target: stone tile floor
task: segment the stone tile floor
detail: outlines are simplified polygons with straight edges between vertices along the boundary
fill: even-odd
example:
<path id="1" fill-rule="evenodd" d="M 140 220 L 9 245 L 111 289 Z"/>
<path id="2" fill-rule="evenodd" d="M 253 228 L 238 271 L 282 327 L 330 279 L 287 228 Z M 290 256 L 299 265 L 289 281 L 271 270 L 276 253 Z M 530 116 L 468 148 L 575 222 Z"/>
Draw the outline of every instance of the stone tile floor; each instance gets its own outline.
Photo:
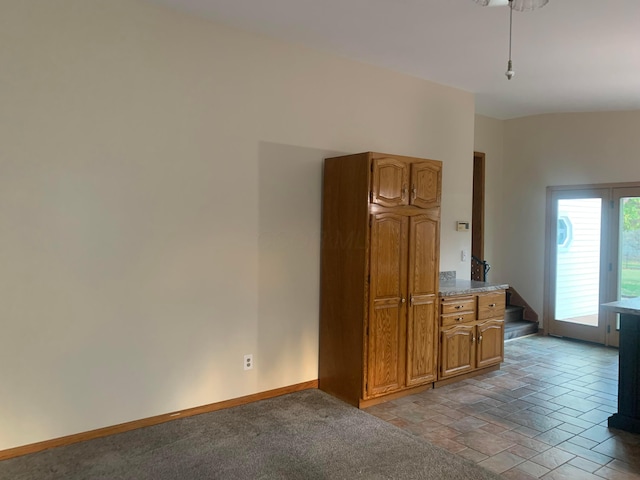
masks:
<path id="1" fill-rule="evenodd" d="M 570 479 L 574 480 L 607 479 L 617 480 L 640 479 L 640 435 L 607 428 L 607 418 L 617 410 L 618 349 L 551 337 L 530 336 L 505 342 L 505 360 L 500 370 L 442 387 L 367 408 L 367 412 L 496 472 L 506 479 Z"/>

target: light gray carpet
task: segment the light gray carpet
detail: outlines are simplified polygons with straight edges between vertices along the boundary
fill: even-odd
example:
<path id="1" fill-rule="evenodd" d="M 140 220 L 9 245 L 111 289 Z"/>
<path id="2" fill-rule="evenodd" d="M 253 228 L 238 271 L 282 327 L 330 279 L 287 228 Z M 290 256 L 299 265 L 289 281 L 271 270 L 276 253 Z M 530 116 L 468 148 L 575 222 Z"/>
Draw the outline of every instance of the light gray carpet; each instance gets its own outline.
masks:
<path id="1" fill-rule="evenodd" d="M 94 479 L 122 479 L 151 480 L 186 479 L 408 479 L 497 480 L 499 476 L 317 390 L 307 390 L 238 407 L 181 419 L 155 426 L 41 452 L 0 462 L 0 480 Z"/>

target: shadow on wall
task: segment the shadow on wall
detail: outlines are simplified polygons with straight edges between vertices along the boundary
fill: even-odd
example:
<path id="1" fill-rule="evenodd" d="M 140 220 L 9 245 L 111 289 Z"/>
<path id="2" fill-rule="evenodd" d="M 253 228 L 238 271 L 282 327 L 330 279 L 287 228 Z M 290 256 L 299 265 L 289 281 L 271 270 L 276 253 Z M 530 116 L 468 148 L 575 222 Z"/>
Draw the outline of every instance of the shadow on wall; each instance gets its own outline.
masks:
<path id="1" fill-rule="evenodd" d="M 265 142 L 259 142 L 259 187 L 259 211 L 258 338 L 258 353 L 255 366 L 260 371 L 258 389 L 262 391 L 305 381 L 317 379 L 321 218 L 322 175 L 324 158 L 345 154 L 340 152 Z"/>

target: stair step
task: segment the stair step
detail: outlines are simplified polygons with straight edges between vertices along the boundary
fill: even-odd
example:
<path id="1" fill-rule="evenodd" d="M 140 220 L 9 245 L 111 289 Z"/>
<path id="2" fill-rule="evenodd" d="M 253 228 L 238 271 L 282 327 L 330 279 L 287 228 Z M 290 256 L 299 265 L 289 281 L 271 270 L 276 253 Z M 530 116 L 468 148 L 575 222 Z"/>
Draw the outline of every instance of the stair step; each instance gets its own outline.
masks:
<path id="1" fill-rule="evenodd" d="M 507 305 L 505 309 L 505 323 L 509 323 L 523 320 L 524 307 L 520 306 L 511 305 Z"/>
<path id="2" fill-rule="evenodd" d="M 538 323 L 524 320 L 518 320 L 505 323 L 505 328 L 504 339 L 507 340 L 527 335 L 533 334 L 538 332 Z"/>

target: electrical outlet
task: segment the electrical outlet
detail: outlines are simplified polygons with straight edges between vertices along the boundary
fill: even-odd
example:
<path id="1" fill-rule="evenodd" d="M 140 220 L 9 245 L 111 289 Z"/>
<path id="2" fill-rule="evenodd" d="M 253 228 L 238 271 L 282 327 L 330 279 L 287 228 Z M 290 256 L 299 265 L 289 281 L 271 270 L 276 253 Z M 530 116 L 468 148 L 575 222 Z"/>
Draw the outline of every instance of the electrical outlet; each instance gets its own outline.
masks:
<path id="1" fill-rule="evenodd" d="M 246 354 L 248 355 L 244 355 L 244 370 L 249 370 L 253 369 L 254 364 L 253 359 L 253 355 L 251 354 Z"/>
<path id="2" fill-rule="evenodd" d="M 467 260 L 467 257 L 468 255 L 466 250 L 462 250 L 461 253 L 461 261 L 463 261 L 463 262 Z"/>

